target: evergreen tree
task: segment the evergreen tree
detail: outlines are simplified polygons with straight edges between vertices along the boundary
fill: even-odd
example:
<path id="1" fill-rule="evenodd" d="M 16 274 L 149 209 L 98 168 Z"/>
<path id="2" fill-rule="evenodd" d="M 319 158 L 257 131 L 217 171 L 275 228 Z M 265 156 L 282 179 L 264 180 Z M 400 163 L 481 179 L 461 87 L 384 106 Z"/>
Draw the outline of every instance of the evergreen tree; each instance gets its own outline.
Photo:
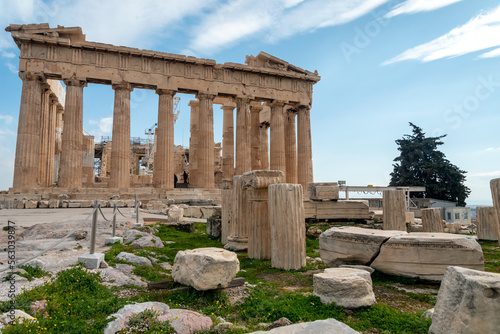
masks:
<path id="1" fill-rule="evenodd" d="M 391 176 L 390 186 L 426 186 L 426 197 L 456 202 L 458 202 L 458 206 L 465 206 L 465 200 L 470 193 L 470 189 L 464 185 L 466 178 L 466 171 L 461 170 L 446 159 L 445 155 L 436 148 L 443 144 L 442 140 L 446 135 L 435 137 L 426 137 L 421 128 L 411 123 L 409 123 L 413 130 L 413 135 L 404 135 L 402 139 L 396 140 L 400 154 L 395 160 L 394 169 Z"/>

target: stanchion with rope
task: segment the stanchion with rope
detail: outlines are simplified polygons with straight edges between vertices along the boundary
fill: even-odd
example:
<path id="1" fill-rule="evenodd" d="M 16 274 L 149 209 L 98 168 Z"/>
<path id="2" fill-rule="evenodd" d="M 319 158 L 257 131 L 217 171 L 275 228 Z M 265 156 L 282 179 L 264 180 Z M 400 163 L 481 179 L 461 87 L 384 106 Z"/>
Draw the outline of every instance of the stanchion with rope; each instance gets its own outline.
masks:
<path id="1" fill-rule="evenodd" d="M 94 210 L 92 216 L 91 241 L 90 239 L 90 252 L 82 255 L 78 258 L 78 262 L 84 263 L 87 269 L 99 269 L 100 265 L 104 260 L 104 253 L 95 253 L 95 244 L 96 240 L 97 224 L 98 210 L 100 206 L 99 200 L 96 199 L 94 202 Z"/>
<path id="2" fill-rule="evenodd" d="M 123 238 L 121 237 L 117 237 L 116 234 L 116 217 L 118 210 L 118 208 L 116 203 L 115 201 L 113 208 L 112 227 L 112 237 L 105 238 L 105 245 L 107 245 L 117 243 L 123 243 Z"/>
<path id="3" fill-rule="evenodd" d="M 139 201 L 136 193 L 135 195 L 135 215 L 136 223 L 131 226 L 135 227 L 139 227 L 144 225 L 144 224 L 139 222 Z"/>

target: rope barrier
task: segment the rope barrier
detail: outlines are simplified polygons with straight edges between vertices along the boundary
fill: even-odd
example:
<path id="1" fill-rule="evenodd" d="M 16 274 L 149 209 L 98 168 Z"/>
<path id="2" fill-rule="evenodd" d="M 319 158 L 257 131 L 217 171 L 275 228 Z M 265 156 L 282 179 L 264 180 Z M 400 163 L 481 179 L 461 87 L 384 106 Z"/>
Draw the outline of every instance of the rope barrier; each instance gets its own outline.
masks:
<path id="1" fill-rule="evenodd" d="M 51 246 L 35 255 L 15 265 L 16 268 L 20 267 L 25 264 L 34 259 L 47 252 L 48 251 L 53 249 L 61 243 L 77 230 L 81 228 L 82 225 L 86 223 L 89 218 L 92 217 L 95 212 L 96 212 L 97 208 L 94 208 L 94 209 L 90 215 L 81 223 L 74 229 L 61 239 Z M 0 270 L 0 274 L 1 273 L 11 269 L 8 267 Z"/>

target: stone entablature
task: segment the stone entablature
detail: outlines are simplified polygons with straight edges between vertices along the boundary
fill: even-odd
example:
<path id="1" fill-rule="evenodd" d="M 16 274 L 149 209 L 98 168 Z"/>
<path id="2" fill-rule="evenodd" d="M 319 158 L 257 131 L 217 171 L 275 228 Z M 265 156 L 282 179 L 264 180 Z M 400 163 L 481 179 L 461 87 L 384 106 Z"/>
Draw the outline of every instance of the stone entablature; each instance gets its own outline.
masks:
<path id="1" fill-rule="evenodd" d="M 149 89 L 167 89 L 185 93 L 208 92 L 212 94 L 236 96 L 246 96 L 266 100 L 281 100 L 303 105 L 310 105 L 312 100 L 312 86 L 321 79 L 318 75 L 291 65 L 279 59 L 262 52 L 256 57 L 250 56 L 249 59 L 258 59 L 265 66 L 259 66 L 259 61 L 249 61 L 253 66 L 234 63 L 218 64 L 213 60 L 93 42 L 87 42 L 79 27 L 69 28 L 63 27 L 51 28 L 46 24 L 24 26 L 11 24 L 7 29 L 21 50 L 19 70 L 29 72 L 44 73 L 46 77 L 61 80 L 75 77 L 91 83 L 109 84 L 129 82 L 135 87 Z"/>

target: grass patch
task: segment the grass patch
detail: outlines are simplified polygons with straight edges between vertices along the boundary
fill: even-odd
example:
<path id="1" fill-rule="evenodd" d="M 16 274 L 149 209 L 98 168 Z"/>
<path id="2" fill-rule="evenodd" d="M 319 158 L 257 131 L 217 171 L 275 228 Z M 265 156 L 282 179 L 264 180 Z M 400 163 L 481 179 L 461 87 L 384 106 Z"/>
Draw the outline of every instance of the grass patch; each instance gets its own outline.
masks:
<path id="1" fill-rule="evenodd" d="M 60 272 L 55 280 L 48 281 L 44 285 L 19 295 L 16 300 L 16 307 L 29 313 L 31 302 L 43 299 L 47 300 L 47 310 L 48 316 L 44 318 L 41 314 L 36 315 L 36 320 L 4 329 L 3 334 L 22 333 L 38 333 L 42 327 L 49 333 L 70 333 L 74 334 L 95 333 L 101 333 L 109 320 L 106 319 L 108 315 L 115 312 L 125 304 L 125 300 L 119 299 L 109 290 L 101 284 L 99 274 L 88 272 L 80 266 L 76 266 Z M 5 302 L 0 305 L 1 312 L 7 312 L 10 302 Z"/>
<path id="2" fill-rule="evenodd" d="M 482 248 L 485 262 L 485 271 L 497 273 L 500 273 L 500 250 L 499 243 L 494 241 L 479 241 Z"/>

